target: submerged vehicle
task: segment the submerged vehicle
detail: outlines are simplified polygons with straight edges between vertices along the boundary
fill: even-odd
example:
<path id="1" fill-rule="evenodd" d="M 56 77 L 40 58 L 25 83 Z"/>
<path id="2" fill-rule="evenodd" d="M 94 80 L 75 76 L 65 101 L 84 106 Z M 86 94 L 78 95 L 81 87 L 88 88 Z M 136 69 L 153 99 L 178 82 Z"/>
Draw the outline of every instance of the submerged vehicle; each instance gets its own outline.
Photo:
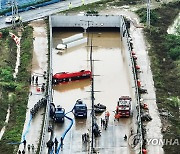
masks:
<path id="1" fill-rule="evenodd" d="M 91 71 L 87 70 L 88 71 L 84 70 L 80 70 L 82 71 L 75 72 L 69 73 L 71 72 L 66 72 L 56 73 L 53 77 L 53 84 L 65 83 L 67 82 L 74 81 L 78 80 L 91 78 L 92 74 L 91 76 Z"/>
<path id="2" fill-rule="evenodd" d="M 83 117 L 87 118 L 87 107 L 85 103 L 82 103 L 84 102 L 80 99 L 78 99 L 75 104 L 74 107 L 73 112 L 76 118 L 77 117 Z"/>
<path id="3" fill-rule="evenodd" d="M 118 99 L 120 100 L 118 101 L 115 113 L 115 118 L 118 119 L 122 117 L 130 117 L 131 111 L 131 105 L 132 99 L 128 96 L 122 96 Z"/>
<path id="4" fill-rule="evenodd" d="M 65 115 L 65 109 L 60 106 L 57 106 L 56 110 L 55 108 L 54 121 L 57 122 L 62 122 L 63 124 Z"/>

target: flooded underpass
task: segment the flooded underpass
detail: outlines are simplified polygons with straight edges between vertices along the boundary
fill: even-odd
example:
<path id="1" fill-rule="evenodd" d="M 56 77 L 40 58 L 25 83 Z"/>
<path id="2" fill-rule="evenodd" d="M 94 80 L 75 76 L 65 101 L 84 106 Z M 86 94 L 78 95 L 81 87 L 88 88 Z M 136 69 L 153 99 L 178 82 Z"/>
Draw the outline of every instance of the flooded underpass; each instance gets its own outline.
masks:
<path id="1" fill-rule="evenodd" d="M 130 149 L 128 143 L 128 142 L 123 139 L 125 133 L 128 137 L 132 126 L 132 118 L 125 118 L 118 121 L 114 120 L 114 112 L 116 108 L 117 102 L 120 96 L 128 96 L 133 97 L 132 88 L 129 82 L 128 68 L 124 55 L 121 44 L 120 36 L 119 32 L 89 32 L 89 40 L 92 38 L 94 66 L 94 83 L 95 97 L 94 104 L 101 103 L 105 105 L 110 113 L 110 117 L 107 130 L 104 130 L 101 126 L 101 121 L 100 119 L 105 117 L 105 113 L 96 115 L 97 122 L 102 132 L 100 137 L 95 138 L 94 143 L 95 150 L 100 153 L 126 154 L 133 153 Z M 61 105 L 65 110 L 67 112 L 71 111 L 77 99 L 82 99 L 88 108 L 88 114 L 87 119 L 75 119 L 72 112 L 67 115 L 74 119 L 74 123 L 71 129 L 67 134 L 64 140 L 64 145 L 60 152 L 65 154 L 78 153 L 88 153 L 90 149 L 91 143 L 83 143 L 82 138 L 82 133 L 89 133 L 91 137 L 91 92 L 91 82 L 88 78 L 87 80 L 76 81 L 58 85 L 53 87 L 53 102 L 56 106 Z M 73 35 L 80 32 L 65 32 L 57 29 L 53 31 L 53 37 L 52 62 L 53 74 L 60 72 L 73 72 L 83 70 L 90 70 L 90 40 L 88 46 L 87 43 L 66 49 L 63 53 L 59 54 L 59 50 L 55 49 L 62 39 Z M 66 118 L 63 124 L 55 123 L 54 128 L 54 137 L 57 137 L 59 141 L 65 130 L 67 129 L 71 122 Z M 86 33 L 83 33 L 84 37 L 86 37 Z M 135 108 L 133 104 L 131 108 Z"/>

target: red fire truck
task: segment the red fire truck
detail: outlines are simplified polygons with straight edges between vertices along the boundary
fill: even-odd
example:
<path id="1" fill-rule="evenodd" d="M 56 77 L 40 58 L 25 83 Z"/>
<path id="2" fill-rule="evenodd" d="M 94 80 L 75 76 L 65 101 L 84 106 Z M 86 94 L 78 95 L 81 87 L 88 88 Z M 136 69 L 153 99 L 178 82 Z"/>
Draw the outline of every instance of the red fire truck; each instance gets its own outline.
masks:
<path id="1" fill-rule="evenodd" d="M 118 101 L 115 113 L 115 117 L 116 119 L 120 119 L 122 117 L 130 117 L 131 111 L 131 105 L 132 99 L 128 96 L 121 96 Z"/>
<path id="2" fill-rule="evenodd" d="M 91 71 L 87 70 L 80 70 L 82 71 L 75 72 L 69 73 L 71 72 L 66 72 L 56 73 L 53 77 L 53 84 L 65 83 L 67 82 L 79 80 L 91 78 L 92 76 Z"/>

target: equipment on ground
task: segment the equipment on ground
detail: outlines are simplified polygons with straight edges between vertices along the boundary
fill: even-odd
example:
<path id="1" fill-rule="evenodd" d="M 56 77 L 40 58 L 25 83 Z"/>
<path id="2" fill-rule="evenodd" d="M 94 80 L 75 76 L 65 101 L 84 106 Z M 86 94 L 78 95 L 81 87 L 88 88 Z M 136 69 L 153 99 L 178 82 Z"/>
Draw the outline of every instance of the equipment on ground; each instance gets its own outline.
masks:
<path id="1" fill-rule="evenodd" d="M 87 118 L 87 107 L 85 103 L 82 103 L 84 102 L 80 99 L 78 99 L 75 104 L 73 110 L 73 114 L 74 112 L 75 117 L 83 117 Z"/>
<path id="2" fill-rule="evenodd" d="M 122 96 L 118 99 L 120 100 L 118 101 L 115 113 L 115 118 L 119 120 L 121 117 L 130 117 L 131 113 L 131 107 L 132 99 L 128 96 Z"/>
<path id="3" fill-rule="evenodd" d="M 95 113 L 101 113 L 105 111 L 106 110 L 106 106 L 102 104 L 99 103 L 94 105 L 94 109 Z"/>

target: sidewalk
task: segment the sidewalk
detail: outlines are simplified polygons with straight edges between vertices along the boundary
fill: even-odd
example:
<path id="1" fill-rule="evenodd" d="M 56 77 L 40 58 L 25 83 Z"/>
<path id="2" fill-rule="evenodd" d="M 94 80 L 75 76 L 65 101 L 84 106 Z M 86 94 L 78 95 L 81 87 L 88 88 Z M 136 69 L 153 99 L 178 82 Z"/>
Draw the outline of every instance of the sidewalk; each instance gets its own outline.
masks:
<path id="1" fill-rule="evenodd" d="M 30 90 L 28 103 L 27 107 L 26 120 L 24 124 L 24 127 L 22 137 L 22 139 L 24 134 L 27 143 L 26 144 L 26 152 L 28 152 L 27 148 L 28 144 L 32 145 L 33 144 L 35 148 L 33 153 L 37 150 L 37 147 L 39 142 L 42 124 L 43 120 L 43 116 L 44 110 L 40 109 L 36 115 L 32 120 L 29 128 L 28 124 L 30 121 L 30 111 L 38 101 L 42 98 L 44 98 L 44 92 L 41 91 L 41 87 L 43 83 L 46 83 L 46 79 L 44 79 L 43 75 L 45 70 L 47 73 L 47 62 L 48 58 L 46 54 L 48 53 L 48 45 L 46 33 L 46 29 L 45 28 L 46 26 L 43 20 L 38 20 L 40 21 L 34 21 L 31 23 L 31 27 L 32 25 L 34 29 L 33 37 L 34 35 L 34 49 L 32 63 L 32 76 L 34 76 L 34 83 L 33 80 L 31 86 Z M 18 148 L 22 151 L 24 147 L 22 143 Z M 38 85 L 36 85 L 35 80 L 37 76 L 38 78 Z"/>

